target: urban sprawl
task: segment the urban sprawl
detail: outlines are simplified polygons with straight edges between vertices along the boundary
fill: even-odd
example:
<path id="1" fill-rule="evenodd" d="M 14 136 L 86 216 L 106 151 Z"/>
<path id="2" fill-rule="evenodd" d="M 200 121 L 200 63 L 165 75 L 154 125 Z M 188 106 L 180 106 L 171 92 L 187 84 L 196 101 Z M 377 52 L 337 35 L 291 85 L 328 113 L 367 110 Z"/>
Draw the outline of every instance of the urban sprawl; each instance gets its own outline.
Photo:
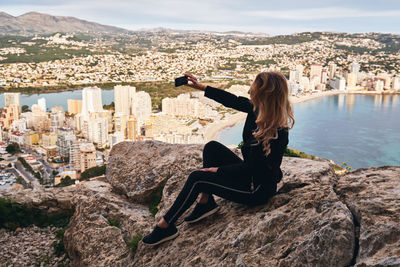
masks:
<path id="1" fill-rule="evenodd" d="M 128 44 L 121 50 L 110 49 L 116 44 L 109 41 L 93 41 L 75 40 L 73 35 L 57 34 L 45 37 L 35 36 L 31 40 L 11 45 L 0 49 L 0 60 L 7 60 L 8 55 L 24 55 L 29 47 L 40 44 L 42 48 L 77 49 L 85 48 L 89 55 L 33 63 L 29 62 L 1 63 L 0 68 L 0 85 L 4 90 L 4 106 L 1 110 L 0 123 L 0 154 L 7 154 L 6 148 L 15 142 L 23 151 L 21 164 L 28 164 L 34 171 L 30 173 L 18 171 L 27 184 L 42 186 L 34 181 L 33 173 L 40 172 L 42 184 L 55 185 L 68 176 L 73 180 L 78 180 L 85 171 L 97 166 L 104 166 L 111 148 L 118 143 L 127 140 L 157 140 L 165 142 L 182 144 L 193 143 L 205 143 L 209 138 L 207 131 L 214 125 L 233 117 L 237 112 L 206 98 L 201 91 L 181 94 L 176 97 L 162 98 L 160 111 L 153 109 L 151 95 L 125 83 L 153 81 L 169 82 L 186 72 L 191 72 L 205 82 L 230 84 L 227 90 L 235 94 L 248 97 L 247 91 L 256 74 L 261 71 L 280 71 L 287 76 L 291 97 L 295 99 L 325 92 L 396 93 L 400 91 L 399 52 L 387 53 L 384 42 L 379 42 L 374 34 L 356 35 L 320 34 L 317 39 L 310 34 L 298 35 L 298 39 L 306 37 L 310 40 L 296 42 L 292 40 L 270 44 L 263 44 L 264 37 L 259 40 L 257 36 L 212 34 L 192 34 L 192 39 L 172 33 L 152 36 L 152 44 L 147 51 L 129 52 L 122 51 L 131 48 Z M 20 95 L 28 87 L 50 87 L 60 85 L 84 85 L 81 99 L 66 99 L 68 111 L 61 107 L 48 105 L 45 96 L 30 107 L 21 106 Z M 102 106 L 101 83 L 114 83 L 114 101 L 112 105 Z M 242 41 L 247 37 L 254 41 L 250 44 Z"/>

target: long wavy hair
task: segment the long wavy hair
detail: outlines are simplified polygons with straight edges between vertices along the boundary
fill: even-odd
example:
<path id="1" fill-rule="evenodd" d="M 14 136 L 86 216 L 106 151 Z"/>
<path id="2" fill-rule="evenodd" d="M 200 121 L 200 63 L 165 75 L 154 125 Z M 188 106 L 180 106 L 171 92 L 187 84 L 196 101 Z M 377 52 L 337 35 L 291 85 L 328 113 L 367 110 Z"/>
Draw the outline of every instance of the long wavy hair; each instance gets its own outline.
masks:
<path id="1" fill-rule="evenodd" d="M 295 121 L 291 104 L 289 100 L 288 84 L 286 79 L 280 72 L 261 72 L 256 77 L 249 90 L 251 102 L 252 102 L 255 112 L 258 112 L 256 120 L 257 129 L 252 133 L 259 145 L 260 141 L 267 157 L 270 153 L 270 141 L 278 138 L 278 128 L 285 128 L 292 129 Z"/>

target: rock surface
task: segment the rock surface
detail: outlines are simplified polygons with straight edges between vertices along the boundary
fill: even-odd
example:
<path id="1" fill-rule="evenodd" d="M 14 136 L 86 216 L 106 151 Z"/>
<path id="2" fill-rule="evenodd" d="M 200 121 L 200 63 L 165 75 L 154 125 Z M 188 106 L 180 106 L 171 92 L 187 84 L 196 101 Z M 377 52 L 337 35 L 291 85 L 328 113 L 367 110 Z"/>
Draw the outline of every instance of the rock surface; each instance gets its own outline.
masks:
<path id="1" fill-rule="evenodd" d="M 341 176 L 335 174 L 329 162 L 285 157 L 282 166 L 284 177 L 278 186 L 279 191 L 267 204 L 251 208 L 215 197 L 221 208 L 219 212 L 200 222 L 190 225 L 184 223 L 178 226 L 180 234 L 177 238 L 153 248 L 146 246 L 140 241 L 135 254 L 127 245 L 132 238 L 149 233 L 157 221 L 170 207 L 191 171 L 202 168 L 202 145 L 174 145 L 153 141 L 131 143 L 126 141 L 113 147 L 107 167 L 107 182 L 90 181 L 76 188 L 55 189 L 44 192 L 23 191 L 7 193 L 13 200 L 40 207 L 48 213 L 73 208 L 74 214 L 64 236 L 65 246 L 73 266 L 288 266 L 400 266 L 400 230 L 399 226 L 400 202 L 400 167 L 388 167 L 360 169 Z M 163 194 L 158 211 L 154 219 L 143 203 L 147 203 L 154 192 L 162 187 Z"/>
<path id="2" fill-rule="evenodd" d="M 152 195 L 156 190 L 164 185 L 169 178 L 175 179 L 186 176 L 192 171 L 202 166 L 202 145 L 174 145 L 156 141 L 148 141 L 146 142 L 140 141 L 138 142 L 123 142 L 119 143 L 112 148 L 107 166 L 107 173 L 106 178 L 113 187 L 114 191 L 127 196 L 131 201 L 139 203 L 145 203 L 149 201 Z"/>
<path id="3" fill-rule="evenodd" d="M 352 211 L 354 215 L 354 219 L 357 225 L 357 237 L 359 241 L 358 255 L 356 261 L 356 266 L 362 267 L 371 266 L 400 266 L 400 167 L 382 167 L 376 168 L 372 167 L 367 169 L 359 169 L 343 176 L 339 180 L 335 189 L 338 194 Z"/>
<path id="4" fill-rule="evenodd" d="M 0 229 L 0 260 L 1 266 L 40 266 L 40 263 L 44 263 L 48 266 L 59 266 L 59 264 L 64 264 L 64 266 L 69 264 L 69 258 L 57 257 L 53 249 L 53 243 L 57 241 L 55 232 L 61 228 L 51 227 L 40 228 L 36 226 L 32 226 L 24 228 L 20 228 L 15 231 L 9 231 L 4 229 Z"/>

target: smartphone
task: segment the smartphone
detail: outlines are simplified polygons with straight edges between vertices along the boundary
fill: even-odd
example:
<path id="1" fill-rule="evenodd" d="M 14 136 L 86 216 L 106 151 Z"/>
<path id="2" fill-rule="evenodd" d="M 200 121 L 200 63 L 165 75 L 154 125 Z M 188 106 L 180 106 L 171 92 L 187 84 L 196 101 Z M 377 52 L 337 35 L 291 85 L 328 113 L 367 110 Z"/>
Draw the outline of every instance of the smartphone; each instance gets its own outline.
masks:
<path id="1" fill-rule="evenodd" d="M 185 76 L 181 76 L 183 77 L 176 78 L 175 81 L 175 87 L 181 86 L 182 85 L 188 84 L 188 78 Z"/>

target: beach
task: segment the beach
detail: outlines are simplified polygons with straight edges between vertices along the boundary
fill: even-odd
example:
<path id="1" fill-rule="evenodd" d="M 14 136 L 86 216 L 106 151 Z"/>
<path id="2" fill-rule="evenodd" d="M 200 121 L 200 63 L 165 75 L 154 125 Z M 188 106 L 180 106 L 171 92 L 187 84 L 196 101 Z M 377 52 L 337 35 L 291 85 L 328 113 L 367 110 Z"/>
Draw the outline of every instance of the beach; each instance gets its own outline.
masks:
<path id="1" fill-rule="evenodd" d="M 215 139 L 217 136 L 223 129 L 234 126 L 236 124 L 246 119 L 247 113 L 240 112 L 232 115 L 231 114 L 227 115 L 224 119 L 214 122 L 206 126 L 204 133 L 205 138 L 206 142 L 208 142 Z M 303 102 L 322 97 L 341 94 L 367 94 L 371 95 L 382 94 L 387 94 L 400 93 L 395 91 L 384 92 L 368 91 L 362 90 L 364 91 L 349 91 L 329 90 L 331 91 L 317 92 L 310 95 L 300 96 L 301 97 L 294 96 L 290 96 L 290 103 L 294 104 Z"/>

